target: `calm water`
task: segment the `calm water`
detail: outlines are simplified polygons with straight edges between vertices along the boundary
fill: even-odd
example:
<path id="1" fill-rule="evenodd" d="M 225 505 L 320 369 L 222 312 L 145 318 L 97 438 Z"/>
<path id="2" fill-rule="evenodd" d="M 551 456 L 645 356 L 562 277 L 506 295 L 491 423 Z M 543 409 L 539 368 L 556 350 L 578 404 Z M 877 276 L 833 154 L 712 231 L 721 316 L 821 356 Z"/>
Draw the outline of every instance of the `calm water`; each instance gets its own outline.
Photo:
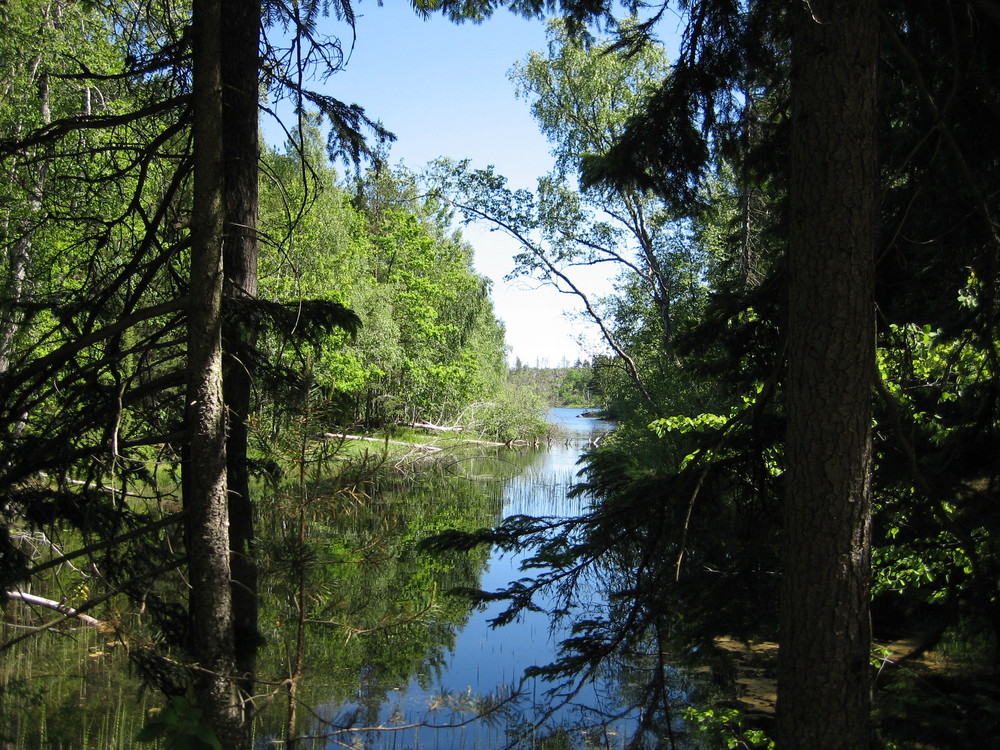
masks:
<path id="1" fill-rule="evenodd" d="M 525 683 L 518 700 L 488 720 L 477 718 L 492 696 L 507 696 L 529 666 L 552 664 L 565 633 L 542 612 L 529 612 L 514 623 L 494 629 L 487 623 L 503 609 L 502 604 L 471 613 L 465 600 L 443 595 L 455 586 L 497 590 L 522 577 L 521 555 L 479 549 L 467 554 L 432 555 L 418 551 L 417 542 L 429 533 L 456 527 L 471 529 L 494 526 L 510 515 L 572 518 L 584 510 L 584 499 L 567 499 L 583 450 L 611 429 L 610 423 L 579 417 L 580 410 L 554 409 L 549 416 L 566 434 L 546 447 L 517 450 L 490 448 L 475 456 L 462 452 L 443 462 L 446 470 L 423 472 L 417 482 L 392 480 L 369 495 L 322 493 L 323 475 L 310 499 L 312 514 L 305 542 L 313 555 L 302 579 L 289 577 L 285 547 L 298 538 L 294 497 L 275 493 L 261 543 L 272 572 L 261 580 L 261 625 L 264 642 L 260 662 L 256 750 L 283 747 L 289 720 L 288 697 L 283 686 L 296 645 L 296 593 L 307 584 L 309 628 L 302 642 L 304 661 L 296 701 L 295 734 L 302 737 L 297 750 L 348 748 L 371 750 L 501 750 L 515 737 L 523 738 L 518 748 L 623 747 L 636 722 L 630 717 L 585 736 L 581 726 L 605 724 L 592 711 L 618 708 L 619 681 L 601 676 L 573 696 L 573 705 L 548 718 L 567 729 L 567 741 L 540 743 L 550 730 L 530 731 L 545 708 L 549 683 Z M 111 750 L 136 746 L 132 739 L 147 720 L 146 709 L 161 702 L 155 692 L 141 689 L 118 635 L 83 628 L 72 636 L 31 639 L 23 648 L 0 655 L 0 686 L 19 707 L 9 722 L 0 710 L 0 740 L 28 749 L 57 747 Z M 603 607 L 597 585 L 588 606 Z M 629 665 L 619 665 L 619 676 L 626 683 Z"/>
<path id="2" fill-rule="evenodd" d="M 529 612 L 508 625 L 492 629 L 487 622 L 503 609 L 499 603 L 472 614 L 439 664 L 395 688 L 382 705 L 380 721 L 395 728 L 336 736 L 326 747 L 361 747 L 373 749 L 458 750 L 500 748 L 508 741 L 509 722 L 532 721 L 550 683 L 528 682 L 514 718 L 485 721 L 476 718 L 473 703 L 478 696 L 504 694 L 519 683 L 526 667 L 552 663 L 562 634 L 543 612 Z M 549 419 L 567 435 L 544 448 L 530 451 L 530 461 L 520 472 L 498 484 L 503 516 L 520 515 L 570 517 L 581 513 L 585 500 L 566 498 L 578 470 L 577 461 L 594 439 L 610 431 L 612 424 L 597 419 L 581 417 L 582 409 L 550 409 Z M 489 592 L 523 576 L 519 568 L 523 555 L 493 551 L 478 585 Z M 614 685 L 590 684 L 573 701 L 587 708 L 605 705 Z M 583 718 L 579 710 L 564 709 L 556 717 L 570 723 Z M 325 706 L 322 713 L 330 717 L 343 716 L 351 706 Z M 494 460 L 504 463 L 502 454 Z M 468 722 L 458 728 L 453 725 Z"/>

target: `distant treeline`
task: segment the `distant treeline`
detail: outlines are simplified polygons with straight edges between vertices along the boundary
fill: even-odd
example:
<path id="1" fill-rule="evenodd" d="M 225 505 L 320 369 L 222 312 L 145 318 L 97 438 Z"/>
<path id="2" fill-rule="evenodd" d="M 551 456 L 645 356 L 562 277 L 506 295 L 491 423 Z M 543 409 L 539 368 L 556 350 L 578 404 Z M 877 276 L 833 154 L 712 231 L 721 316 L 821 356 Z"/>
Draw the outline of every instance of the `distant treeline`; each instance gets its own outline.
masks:
<path id="1" fill-rule="evenodd" d="M 509 372 L 509 382 L 517 388 L 522 388 L 535 393 L 550 406 L 579 407 L 588 407 L 597 405 L 600 401 L 598 390 L 594 377 L 594 371 L 590 363 L 579 361 L 571 367 L 547 368 L 527 367 L 518 360 Z"/>

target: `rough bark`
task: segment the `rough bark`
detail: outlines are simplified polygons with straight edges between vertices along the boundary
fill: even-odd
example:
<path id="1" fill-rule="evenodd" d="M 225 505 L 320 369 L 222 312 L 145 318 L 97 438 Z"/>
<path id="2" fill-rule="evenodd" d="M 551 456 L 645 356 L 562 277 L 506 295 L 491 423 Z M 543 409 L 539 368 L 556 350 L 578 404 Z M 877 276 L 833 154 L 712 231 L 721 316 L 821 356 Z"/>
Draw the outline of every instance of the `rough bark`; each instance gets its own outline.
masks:
<path id="1" fill-rule="evenodd" d="M 871 377 L 874 359 L 873 257 L 876 232 L 876 167 L 874 137 L 875 74 L 878 24 L 873 0 L 816 0 L 800 7 L 793 32 L 793 125 L 791 151 L 789 248 L 787 493 L 784 523 L 785 550 L 781 592 L 781 632 L 777 742 L 780 749 L 851 750 L 868 747 L 870 698 L 868 613 L 870 566 Z"/>
<path id="2" fill-rule="evenodd" d="M 192 221 L 191 284 L 188 320 L 188 360 L 187 423 L 190 437 L 183 475 L 184 502 L 188 517 L 187 533 L 190 585 L 191 648 L 196 664 L 193 678 L 196 701 L 226 750 L 243 747 L 244 725 L 235 679 L 226 474 L 226 417 L 222 394 L 221 304 L 222 300 L 223 198 L 221 75 L 222 50 L 220 28 L 222 0 L 195 0 L 193 8 L 194 206 Z"/>
<path id="3" fill-rule="evenodd" d="M 225 239 L 224 250 L 224 298 L 229 305 L 257 297 L 258 223 L 258 128 L 260 0 L 232 0 L 228 3 L 220 26 L 226 52 L 222 66 Z M 253 694 L 258 636 L 257 573 L 253 547 L 254 527 L 247 458 L 248 444 L 248 425 L 252 388 L 249 351 L 254 346 L 253 331 L 231 310 L 225 320 L 223 329 L 224 361 L 223 378 L 229 430 L 227 445 L 231 559 L 233 578 L 232 589 L 237 667 L 242 677 L 240 686 L 246 698 Z"/>

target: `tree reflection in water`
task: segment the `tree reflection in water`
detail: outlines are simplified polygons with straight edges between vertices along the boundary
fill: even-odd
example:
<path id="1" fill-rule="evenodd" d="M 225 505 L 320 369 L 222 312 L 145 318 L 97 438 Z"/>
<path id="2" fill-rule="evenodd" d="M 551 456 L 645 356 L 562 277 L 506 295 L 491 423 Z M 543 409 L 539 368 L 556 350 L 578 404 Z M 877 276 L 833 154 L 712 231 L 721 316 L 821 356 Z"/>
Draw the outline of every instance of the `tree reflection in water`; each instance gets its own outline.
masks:
<path id="1" fill-rule="evenodd" d="M 305 736 L 327 736 L 329 748 L 341 745 L 371 748 L 500 748 L 511 742 L 525 747 L 537 744 L 543 736 L 561 737 L 572 745 L 622 746 L 634 717 L 617 726 L 604 727 L 621 709 L 619 678 L 628 677 L 623 666 L 611 666 L 581 687 L 569 703 L 548 716 L 550 725 L 574 729 L 535 727 L 561 700 L 546 693 L 553 685 L 538 679 L 524 679 L 525 669 L 549 664 L 556 658 L 558 642 L 570 634 L 545 611 L 525 611 L 513 623 L 494 629 L 489 624 L 503 608 L 497 603 L 470 612 L 466 600 L 443 595 L 452 588 L 495 590 L 527 574 L 521 570 L 522 552 L 480 548 L 468 553 L 425 554 L 414 548 L 419 539 L 450 528 L 472 530 L 494 526 L 503 518 L 516 515 L 573 518 L 585 509 L 585 499 L 567 497 L 582 451 L 611 426 L 598 420 L 577 418 L 578 410 L 553 410 L 568 435 L 544 448 L 454 460 L 445 474 L 426 479 L 394 499 L 383 497 L 379 518 L 392 519 L 393 537 L 385 542 L 384 557 L 359 576 L 359 589 L 342 611 L 370 610 L 374 620 L 414 609 L 433 592 L 434 608 L 408 624 L 345 639 L 343 632 L 328 634 L 323 653 L 309 658 L 307 663 L 338 672 L 342 680 L 314 680 L 309 694 L 319 697 L 326 688 L 326 700 L 318 700 Z M 594 581 L 578 591 L 578 606 L 603 607 Z M 556 602 L 539 600 L 543 610 Z"/>

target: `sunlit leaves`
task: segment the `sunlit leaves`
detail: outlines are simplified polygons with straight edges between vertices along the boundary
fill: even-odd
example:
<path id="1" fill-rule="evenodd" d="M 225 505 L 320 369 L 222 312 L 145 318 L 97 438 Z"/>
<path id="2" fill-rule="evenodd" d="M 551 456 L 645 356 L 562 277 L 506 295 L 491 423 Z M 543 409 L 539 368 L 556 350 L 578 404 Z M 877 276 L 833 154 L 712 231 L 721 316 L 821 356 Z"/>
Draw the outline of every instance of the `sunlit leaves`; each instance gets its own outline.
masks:
<path id="1" fill-rule="evenodd" d="M 630 57 L 607 53 L 598 45 L 591 47 L 572 37 L 559 22 L 551 22 L 549 29 L 549 43 L 547 54 L 534 52 L 513 68 L 510 75 L 520 96 L 531 102 L 531 110 L 542 132 L 553 145 L 558 175 L 576 175 L 581 156 L 592 153 L 603 153 L 611 147 L 621 135 L 629 118 L 635 114 L 651 88 L 667 76 L 668 64 L 661 48 L 654 44 L 645 45 Z M 625 21 L 621 30 L 626 33 L 635 22 Z"/>
<path id="2" fill-rule="evenodd" d="M 504 366 L 503 333 L 494 317 L 488 294 L 488 282 L 473 271 L 471 249 L 450 227 L 450 214 L 438 200 L 418 197 L 413 176 L 403 170 L 368 174 L 353 197 L 331 169 L 317 166 L 306 183 L 296 155 L 268 155 L 273 180 L 262 183 L 265 226 L 278 228 L 286 215 L 296 209 L 300 214 L 293 230 L 282 238 L 279 246 L 262 257 L 262 290 L 275 298 L 309 295 L 345 303 L 359 315 L 363 323 L 356 337 L 333 336 L 316 353 L 312 372 L 329 386 L 349 395 L 357 406 L 342 418 L 349 422 L 366 421 L 373 425 L 400 420 L 446 421 L 455 419 L 471 404 L 498 394 Z M 309 135 L 310 151 L 317 151 L 318 130 Z"/>
<path id="3" fill-rule="evenodd" d="M 711 429 L 715 429 L 725 426 L 730 418 L 723 415 L 705 413 L 694 416 L 684 416 L 680 415 L 663 418 L 654 421 L 648 425 L 659 437 L 663 437 L 669 432 L 675 431 L 681 433 Z"/>
<path id="4" fill-rule="evenodd" d="M 960 540 L 948 531 L 940 531 L 925 539 L 916 540 L 899 538 L 899 527 L 890 527 L 882 544 L 873 548 L 873 596 L 880 596 L 888 593 L 905 594 L 910 597 L 918 596 L 930 603 L 942 603 L 948 600 L 955 592 L 966 588 L 975 572 L 971 557 Z M 979 550 L 971 550 L 972 554 L 978 554 Z"/>
<path id="5" fill-rule="evenodd" d="M 899 402 L 907 408 L 911 419 L 925 431 L 934 442 L 940 443 L 958 426 L 953 418 L 961 412 L 961 402 L 991 383 L 993 375 L 987 352 L 978 347 L 973 339 L 947 337 L 927 323 L 922 326 L 912 324 L 890 326 L 886 346 L 878 350 L 879 370 L 887 386 Z"/>

